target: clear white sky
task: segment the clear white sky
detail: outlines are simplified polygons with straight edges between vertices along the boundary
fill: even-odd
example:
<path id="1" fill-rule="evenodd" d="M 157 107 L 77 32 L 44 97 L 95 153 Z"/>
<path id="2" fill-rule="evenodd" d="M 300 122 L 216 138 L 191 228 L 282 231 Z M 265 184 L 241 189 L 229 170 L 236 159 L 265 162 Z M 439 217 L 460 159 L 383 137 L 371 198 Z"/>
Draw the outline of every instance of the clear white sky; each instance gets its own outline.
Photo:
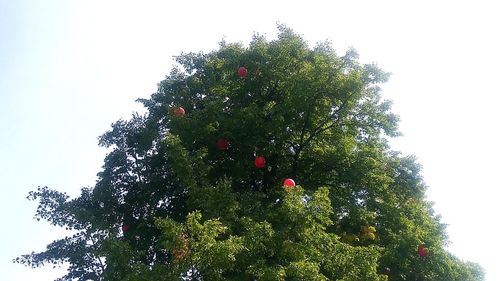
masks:
<path id="1" fill-rule="evenodd" d="M 479 263 L 486 269 L 488 281 L 500 280 L 498 257 L 500 250 L 498 217 L 500 213 L 498 172 L 499 146 L 499 94 L 498 78 L 500 61 L 498 31 L 500 25 L 499 8 L 494 1 L 383 1 L 268 1 L 174 1 L 92 1 L 50 1 L 0 0 L 0 222 L 0 270 L 3 281 L 31 280 L 48 281 L 62 273 L 51 269 L 31 270 L 10 262 L 19 254 L 41 249 L 64 232 L 32 219 L 36 205 L 26 200 L 25 195 L 39 185 L 47 185 L 77 196 L 80 186 L 93 185 L 106 151 L 97 146 L 97 137 L 119 118 L 128 118 L 133 110 L 141 109 L 133 101 L 139 97 L 147 97 L 156 90 L 156 85 L 168 72 L 172 64 L 172 56 L 184 51 L 208 51 L 215 48 L 220 40 L 248 42 L 254 31 L 273 37 L 276 32 L 275 23 L 279 21 L 295 29 L 313 44 L 319 40 L 331 39 L 340 54 L 352 45 L 358 50 L 364 62 L 375 62 L 394 75 L 384 87 L 384 96 L 394 101 L 393 110 L 401 116 L 401 129 L 405 136 L 393 141 L 395 149 L 417 156 L 424 169 L 423 175 L 429 187 L 428 198 L 436 203 L 435 208 L 449 226 L 450 250 L 461 258 Z"/>

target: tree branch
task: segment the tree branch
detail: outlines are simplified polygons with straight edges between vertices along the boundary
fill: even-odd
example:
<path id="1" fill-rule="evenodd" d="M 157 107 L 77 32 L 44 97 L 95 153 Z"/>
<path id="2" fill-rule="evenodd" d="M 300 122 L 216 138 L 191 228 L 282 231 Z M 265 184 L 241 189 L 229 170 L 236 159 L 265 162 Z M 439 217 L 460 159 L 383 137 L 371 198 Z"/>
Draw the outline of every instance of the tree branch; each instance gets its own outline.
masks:
<path id="1" fill-rule="evenodd" d="M 332 118 L 334 118 L 338 119 L 338 115 L 345 107 L 348 101 L 352 95 L 349 95 L 342 103 L 340 107 L 331 114 L 328 119 L 321 123 L 317 128 L 313 130 L 313 132 L 304 143 L 305 145 L 309 143 L 314 137 L 327 130 L 331 128 L 336 125 L 335 121 L 337 120 L 332 120 Z M 333 124 L 327 125 L 329 126 L 324 127 L 330 120 Z"/>
<path id="2" fill-rule="evenodd" d="M 301 132 L 300 140 L 296 151 L 294 156 L 293 163 L 293 170 L 292 174 L 294 175 L 298 169 L 298 163 L 301 153 L 303 149 L 312 139 L 312 138 L 318 134 L 315 129 L 313 133 L 304 141 L 305 136 L 308 123 L 309 123 L 310 117 L 314 108 L 315 102 L 317 99 L 324 91 L 323 90 L 317 92 L 314 96 L 310 104 L 309 109 L 306 114 L 306 116 Z M 330 116 L 330 118 L 338 113 L 344 107 L 345 101 L 341 107 Z M 327 85 L 332 81 L 333 76 L 331 73 L 325 83 Z M 324 126 L 328 120 L 322 123 L 320 127 Z"/>
<path id="3" fill-rule="evenodd" d="M 293 161 L 293 166 L 292 175 L 296 176 L 296 172 L 298 168 L 298 162 L 300 155 L 301 152 L 303 148 L 303 144 L 306 131 L 312 112 L 314 109 L 314 103 L 318 97 L 321 93 L 319 90 L 314 96 L 306 113 L 305 119 L 302 128 L 299 142 L 298 147 L 295 153 Z"/>
<path id="4" fill-rule="evenodd" d="M 99 276 L 101 279 L 103 272 L 104 274 L 105 268 L 105 266 L 101 259 L 98 255 L 96 255 L 102 271 L 101 274 L 99 274 L 96 272 L 95 272 L 97 276 Z M 94 247 L 95 245 L 96 247 L 96 243 L 92 236 L 92 234 L 89 235 L 91 241 Z"/>

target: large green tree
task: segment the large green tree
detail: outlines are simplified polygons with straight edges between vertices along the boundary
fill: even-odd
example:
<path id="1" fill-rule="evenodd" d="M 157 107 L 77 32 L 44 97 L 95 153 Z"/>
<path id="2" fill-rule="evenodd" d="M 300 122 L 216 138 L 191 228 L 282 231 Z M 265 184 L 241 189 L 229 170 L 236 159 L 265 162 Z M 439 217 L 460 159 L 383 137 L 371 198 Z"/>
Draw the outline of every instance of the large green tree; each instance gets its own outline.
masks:
<path id="1" fill-rule="evenodd" d="M 49 263 L 69 263 L 68 274 L 59 280 L 293 280 L 483 280 L 483 273 L 477 265 L 460 261 L 445 250 L 447 240 L 444 227 L 425 198 L 426 188 L 414 159 L 391 151 L 386 138 L 398 136 L 397 117 L 390 112 L 390 103 L 381 99 L 379 84 L 387 81 L 388 75 L 372 64 L 361 65 L 353 49 L 339 57 L 328 42 L 310 48 L 298 34 L 280 25 L 278 38 L 272 42 L 256 34 L 249 45 L 221 43 L 219 49 L 207 54 L 184 54 L 177 57 L 177 64 L 150 99 L 140 99 L 148 113 L 114 123 L 111 129 L 100 138 L 100 144 L 110 149 L 95 187 L 82 189 L 80 197 L 71 199 L 64 193 L 44 187 L 30 193 L 29 199 L 40 201 L 35 217 L 74 230 L 74 235 L 50 243 L 45 251 L 21 256 L 15 261 L 34 267 Z M 286 178 L 294 180 L 298 186 L 283 186 Z"/>

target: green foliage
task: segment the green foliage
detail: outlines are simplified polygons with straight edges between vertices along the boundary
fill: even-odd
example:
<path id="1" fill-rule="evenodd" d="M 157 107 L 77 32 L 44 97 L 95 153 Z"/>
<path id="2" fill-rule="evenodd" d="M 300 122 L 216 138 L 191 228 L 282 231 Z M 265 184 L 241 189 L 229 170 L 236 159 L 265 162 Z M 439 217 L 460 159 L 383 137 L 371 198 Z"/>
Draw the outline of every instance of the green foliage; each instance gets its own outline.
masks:
<path id="1" fill-rule="evenodd" d="M 15 261 L 34 267 L 49 263 L 70 265 L 67 275 L 59 280 L 342 280 L 484 280 L 480 266 L 458 260 L 443 249 L 447 242 L 445 228 L 424 197 L 426 188 L 414 159 L 390 150 L 386 138 L 397 136 L 397 116 L 390 112 L 390 102 L 381 99 L 379 85 L 387 80 L 389 75 L 373 64 L 361 65 L 353 49 L 339 57 L 328 42 L 310 48 L 302 38 L 286 27 L 280 25 L 278 38 L 272 42 L 256 34 L 248 47 L 222 42 L 219 49 L 207 54 L 182 54 L 176 58 L 178 64 L 150 98 L 139 100 L 148 110 L 144 116 L 134 114 L 130 120 L 117 122 L 100 139 L 100 145 L 110 148 L 96 186 L 83 189 L 80 197 L 71 199 L 63 193 L 44 187 L 30 193 L 29 199 L 40 201 L 35 217 L 73 230 L 75 235 L 53 242 L 45 251 L 21 256 Z M 266 157 L 266 167 L 259 169 L 252 164 L 256 154 Z M 293 178 L 298 184 L 295 188 L 285 189 L 281 186 L 284 178 Z M 230 142 L 228 149 L 219 149 L 216 144 L 222 137 Z M 418 245 L 424 245 L 430 254 L 421 258 L 417 252 Z M 243 65 L 248 71 L 247 77 L 239 77 L 236 70 Z M 181 105 L 185 109 L 186 115 L 178 117 L 173 110 Z M 390 274 L 384 274 L 384 268 L 390 268 Z"/>

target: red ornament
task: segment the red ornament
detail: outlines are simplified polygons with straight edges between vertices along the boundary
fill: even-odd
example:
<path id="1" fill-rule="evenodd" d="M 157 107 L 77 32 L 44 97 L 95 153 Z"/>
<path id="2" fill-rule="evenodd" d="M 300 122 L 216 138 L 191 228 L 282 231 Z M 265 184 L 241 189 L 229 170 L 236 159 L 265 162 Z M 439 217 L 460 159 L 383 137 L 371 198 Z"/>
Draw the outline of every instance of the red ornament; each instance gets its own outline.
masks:
<path id="1" fill-rule="evenodd" d="M 383 273 L 383 274 L 388 276 L 389 274 L 390 276 L 390 268 L 386 267 L 385 266 Z"/>
<path id="2" fill-rule="evenodd" d="M 229 147 L 229 142 L 228 140 L 224 138 L 219 138 L 216 144 L 216 145 L 219 150 L 227 150 Z"/>
<path id="3" fill-rule="evenodd" d="M 417 251 L 420 257 L 424 258 L 428 256 L 428 249 L 422 244 L 421 243 L 418 247 Z"/>
<path id="4" fill-rule="evenodd" d="M 183 107 L 178 107 L 174 109 L 174 115 L 178 117 L 181 117 L 185 115 L 185 111 Z"/>
<path id="5" fill-rule="evenodd" d="M 260 168 L 264 168 L 266 164 L 266 161 L 264 157 L 262 156 L 257 156 L 254 161 L 254 163 L 255 167 Z"/>
<path id="6" fill-rule="evenodd" d="M 295 183 L 293 179 L 288 178 L 284 180 L 283 185 L 286 189 L 294 188 L 295 187 Z"/>
<path id="7" fill-rule="evenodd" d="M 126 233 L 130 228 L 130 226 L 126 224 L 123 224 L 121 228 L 123 233 Z"/>
<path id="8" fill-rule="evenodd" d="M 241 77 L 242 78 L 247 76 L 248 72 L 248 71 L 245 67 L 241 66 L 243 67 L 239 67 L 238 72 L 239 77 Z"/>

